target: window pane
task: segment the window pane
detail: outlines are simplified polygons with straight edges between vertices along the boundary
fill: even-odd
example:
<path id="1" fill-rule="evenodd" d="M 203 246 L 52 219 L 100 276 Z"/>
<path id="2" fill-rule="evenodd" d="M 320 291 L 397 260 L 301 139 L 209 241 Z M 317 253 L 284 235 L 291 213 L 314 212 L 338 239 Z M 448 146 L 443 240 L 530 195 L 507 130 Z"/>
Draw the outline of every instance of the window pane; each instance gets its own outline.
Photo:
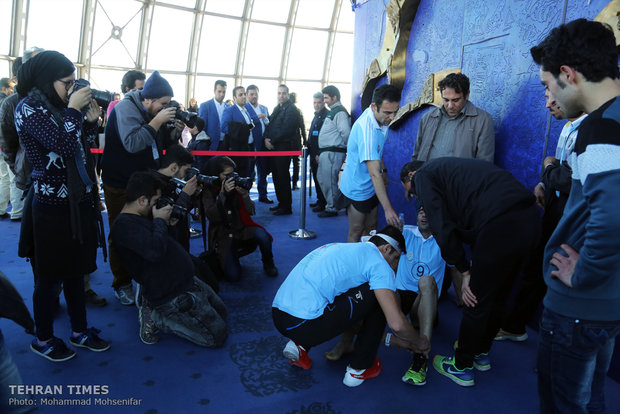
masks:
<path id="1" fill-rule="evenodd" d="M 353 32 L 354 28 L 355 18 L 355 14 L 351 8 L 351 3 L 348 1 L 343 1 L 340 12 L 338 21 L 337 30 Z"/>
<path id="2" fill-rule="evenodd" d="M 290 9 L 290 1 L 276 0 L 254 0 L 251 17 L 252 20 L 259 20 L 276 22 L 281 23 L 287 23 Z"/>
<path id="3" fill-rule="evenodd" d="M 337 87 L 340 93 L 341 97 L 341 102 L 347 111 L 351 112 L 352 92 L 352 88 L 350 83 L 327 83 L 336 87 Z"/>
<path id="4" fill-rule="evenodd" d="M 223 80 L 227 82 L 227 88 L 226 95 L 223 100 L 231 99 L 232 94 L 232 90 L 234 87 L 234 78 L 221 77 L 197 76 L 195 83 L 194 97 L 197 99 L 198 105 L 211 99 L 213 99 L 213 94 L 215 81 L 219 79 Z"/>
<path id="5" fill-rule="evenodd" d="M 157 70 L 166 70 L 187 71 L 189 43 L 191 38 L 192 26 L 194 14 L 190 12 L 159 6 L 155 6 L 154 12 L 150 30 L 149 51 L 147 61 L 147 68 Z M 170 23 L 174 21 L 174 31 L 170 30 Z"/>
<path id="6" fill-rule="evenodd" d="M 313 101 L 313 94 L 322 90 L 320 82 L 296 82 L 292 81 L 285 84 L 289 87 L 290 93 L 296 93 L 297 97 L 297 101 L 296 105 L 302 112 L 307 130 L 314 116 Z"/>
<path id="7" fill-rule="evenodd" d="M 0 54 L 8 55 L 10 50 L 11 21 L 11 16 L 12 4 L 11 0 L 0 0 L 0 8 L 3 12 L 0 15 Z"/>
<path id="8" fill-rule="evenodd" d="M 252 78 L 243 78 L 242 86 L 246 87 L 252 84 L 256 85 L 259 89 L 259 103 L 266 106 L 271 114 L 274 108 L 277 104 L 277 91 L 279 83 L 277 80 L 254 79 Z"/>
<path id="9" fill-rule="evenodd" d="M 172 99 L 183 105 L 187 105 L 186 89 L 186 85 L 187 75 L 179 75 L 173 74 L 163 73 L 160 75 L 169 82 L 173 90 L 174 95 Z M 147 80 L 150 75 L 150 73 L 147 73 Z"/>
<path id="10" fill-rule="evenodd" d="M 87 76 L 91 84 L 92 88 L 100 90 L 106 90 L 112 92 L 116 92 L 121 93 L 121 86 L 122 78 L 126 71 L 113 70 L 103 69 L 91 69 L 90 73 Z"/>
<path id="11" fill-rule="evenodd" d="M 330 28 L 334 5 L 334 0 L 300 0 L 295 25 L 326 28 Z M 347 0 L 342 3 L 350 4 Z"/>
<path id="12" fill-rule="evenodd" d="M 189 8 L 195 8 L 196 4 L 196 0 L 156 0 L 158 4 L 159 3 L 165 3 L 173 5 L 186 7 Z"/>
<path id="13" fill-rule="evenodd" d="M 328 79 L 334 81 L 343 81 L 347 82 L 351 80 L 352 76 L 353 60 L 353 35 L 349 34 L 337 33 L 335 39 L 330 68 L 329 70 Z"/>
<path id="14" fill-rule="evenodd" d="M 246 0 L 207 0 L 205 9 L 206 11 L 218 13 L 235 16 L 242 17 L 245 1 Z"/>
<path id="15" fill-rule="evenodd" d="M 278 77 L 281 63 L 282 53 L 285 31 L 284 27 L 255 23 L 250 23 L 246 48 L 244 70 L 244 75 L 255 76 Z"/>
<path id="16" fill-rule="evenodd" d="M 237 20 L 217 17 L 205 15 L 203 20 L 201 37 L 199 47 L 197 65 L 197 72 L 210 73 L 234 74 L 240 31 L 240 26 L 241 22 Z"/>
<path id="17" fill-rule="evenodd" d="M 30 5 L 28 13 L 27 43 L 26 48 L 36 46 L 49 50 L 55 50 L 63 54 L 74 63 L 78 60 L 79 45 L 82 16 L 82 3 L 71 0 L 59 0 L 55 1 L 43 0 L 30 0 Z M 52 20 L 51 16 L 56 16 Z"/>
<path id="18" fill-rule="evenodd" d="M 98 0 L 95 16 L 95 21 L 93 29 L 92 58 L 91 62 L 95 65 L 130 67 L 135 67 L 140 29 L 141 14 L 142 9 L 140 3 L 126 2 L 123 8 L 118 7 L 118 2 L 114 0 Z M 114 26 L 123 29 L 118 33 L 114 33 L 121 38 L 111 38 L 112 30 Z"/>
<path id="19" fill-rule="evenodd" d="M 298 28 L 293 30 L 293 35 L 288 64 L 287 78 L 306 79 L 314 79 L 321 80 L 323 73 L 323 68 L 325 60 L 325 51 L 328 35 L 327 31 L 322 31 L 302 29 Z"/>

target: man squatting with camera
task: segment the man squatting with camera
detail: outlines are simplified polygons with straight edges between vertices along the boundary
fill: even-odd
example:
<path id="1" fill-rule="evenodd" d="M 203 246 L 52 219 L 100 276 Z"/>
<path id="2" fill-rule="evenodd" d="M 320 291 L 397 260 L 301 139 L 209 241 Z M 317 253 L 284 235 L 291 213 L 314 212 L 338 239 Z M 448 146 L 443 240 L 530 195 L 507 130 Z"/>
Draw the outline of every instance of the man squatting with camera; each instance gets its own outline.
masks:
<path id="1" fill-rule="evenodd" d="M 188 214 L 198 202 L 198 198 L 191 198 L 198 195 L 200 191 L 195 173 L 190 179 L 188 173 L 194 161 L 193 155 L 186 149 L 180 145 L 176 144 L 168 147 L 160 162 L 160 167 L 155 173 L 158 177 L 165 185 L 162 195 L 158 201 L 159 206 L 171 205 L 172 207 L 169 231 L 172 237 L 180 243 L 185 250 L 189 252 L 190 235 Z"/>
<path id="2" fill-rule="evenodd" d="M 176 122 L 172 127 L 169 123 L 176 118 L 177 107 L 167 107 L 174 93 L 169 83 L 156 70 L 146 81 L 143 89 L 128 92 L 123 100 L 114 107 L 110 114 L 105 130 L 105 147 L 102 160 L 102 175 L 105 200 L 108 211 L 108 217 L 110 228 L 125 204 L 125 188 L 133 172 L 159 168 L 162 151 L 173 143 L 177 143 L 184 126 L 181 122 Z M 115 247 L 110 243 L 109 253 L 111 270 L 114 276 L 112 285 L 116 296 L 123 305 L 130 305 L 134 303 L 131 276 L 121 263 Z"/>

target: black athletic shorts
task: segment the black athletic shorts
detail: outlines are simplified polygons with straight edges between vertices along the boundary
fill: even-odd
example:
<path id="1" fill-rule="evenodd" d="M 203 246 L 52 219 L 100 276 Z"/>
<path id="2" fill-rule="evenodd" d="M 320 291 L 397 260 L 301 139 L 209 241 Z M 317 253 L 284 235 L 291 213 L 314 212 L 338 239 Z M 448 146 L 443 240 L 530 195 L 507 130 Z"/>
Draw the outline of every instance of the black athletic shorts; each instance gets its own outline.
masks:
<path id="1" fill-rule="evenodd" d="M 349 204 L 350 204 L 358 211 L 364 214 L 369 214 L 373 209 L 379 205 L 379 201 L 376 194 L 369 199 L 362 201 L 358 201 L 347 198 Z"/>

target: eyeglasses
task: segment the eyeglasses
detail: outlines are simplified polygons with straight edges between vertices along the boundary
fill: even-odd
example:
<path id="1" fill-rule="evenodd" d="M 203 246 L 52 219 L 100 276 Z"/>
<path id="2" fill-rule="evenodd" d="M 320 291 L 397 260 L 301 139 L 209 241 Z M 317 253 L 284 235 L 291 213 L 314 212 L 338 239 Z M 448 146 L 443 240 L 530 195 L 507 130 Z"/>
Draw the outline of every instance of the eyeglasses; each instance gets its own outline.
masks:
<path id="1" fill-rule="evenodd" d="M 68 81 L 62 80 L 56 80 L 59 82 L 63 83 L 66 91 L 69 91 L 71 88 L 75 83 L 75 79 L 70 79 L 72 80 L 66 80 Z"/>

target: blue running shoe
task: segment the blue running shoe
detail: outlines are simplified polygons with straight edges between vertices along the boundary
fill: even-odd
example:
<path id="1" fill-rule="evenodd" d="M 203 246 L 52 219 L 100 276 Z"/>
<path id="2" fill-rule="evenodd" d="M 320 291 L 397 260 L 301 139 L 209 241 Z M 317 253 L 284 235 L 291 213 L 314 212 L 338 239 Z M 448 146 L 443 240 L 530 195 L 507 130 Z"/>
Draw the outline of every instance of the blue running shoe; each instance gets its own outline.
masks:
<path id="1" fill-rule="evenodd" d="M 455 365 L 453 357 L 436 355 L 433 361 L 433 365 L 436 371 L 442 375 L 446 376 L 459 385 L 467 387 L 474 386 L 474 375 L 473 368 L 458 369 Z"/>
<path id="2" fill-rule="evenodd" d="M 483 353 L 476 355 L 474 358 L 474 368 L 475 368 L 479 371 L 489 371 L 491 368 L 491 361 L 488 353 Z M 458 347 L 458 339 L 454 344 L 453 348 L 455 351 Z"/>
<path id="3" fill-rule="evenodd" d="M 474 362 L 473 364 L 475 369 L 479 371 L 489 371 L 491 368 L 491 363 L 490 358 L 488 353 L 482 353 L 474 357 Z"/>

